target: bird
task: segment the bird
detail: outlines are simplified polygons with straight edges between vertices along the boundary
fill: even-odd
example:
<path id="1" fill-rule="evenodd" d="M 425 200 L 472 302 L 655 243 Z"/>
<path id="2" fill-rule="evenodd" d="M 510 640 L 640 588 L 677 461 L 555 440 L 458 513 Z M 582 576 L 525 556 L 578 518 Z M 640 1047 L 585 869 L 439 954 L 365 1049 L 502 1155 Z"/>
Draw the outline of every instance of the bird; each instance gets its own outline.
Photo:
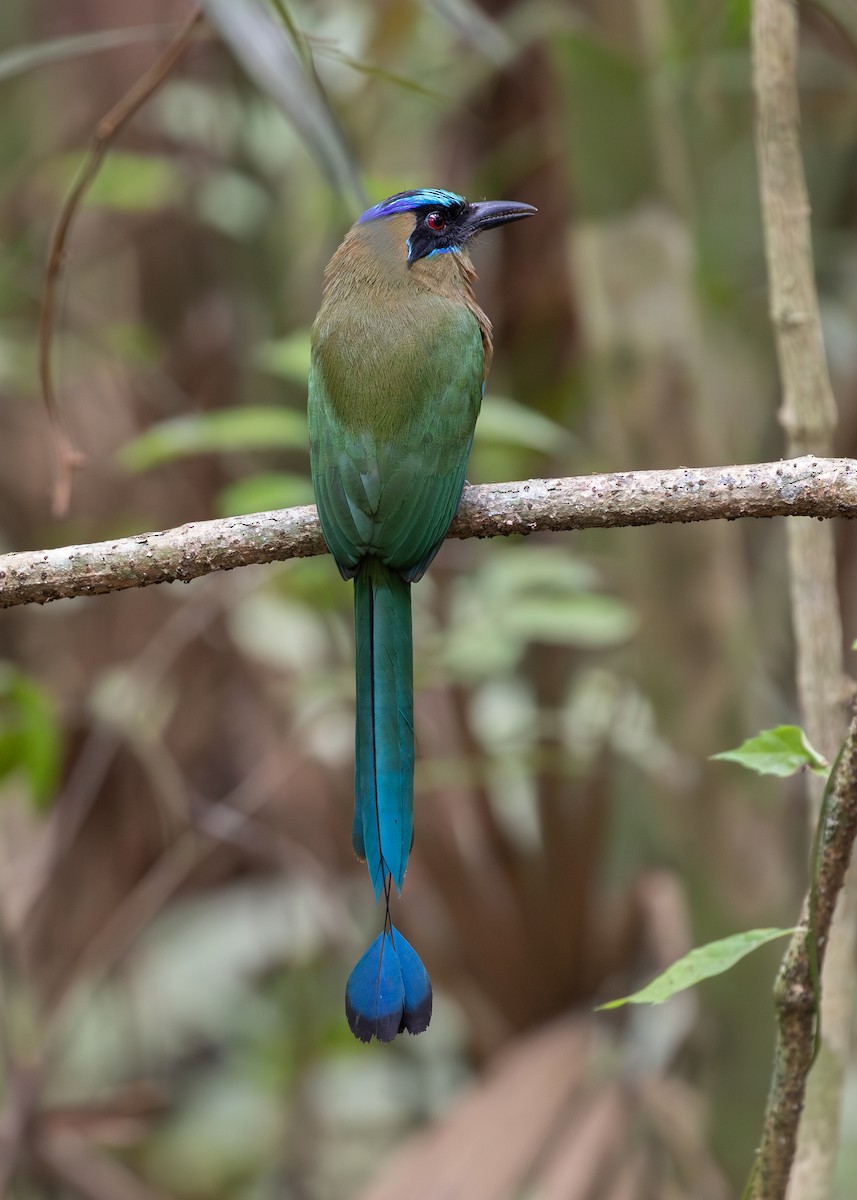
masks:
<path id="1" fill-rule="evenodd" d="M 323 537 L 343 579 L 354 581 L 356 686 L 355 795 L 352 841 L 357 857 L 366 862 L 377 904 L 384 898 L 384 928 L 353 969 L 346 987 L 346 1014 L 350 1029 L 359 1041 L 389 1043 L 401 1032 L 420 1033 L 428 1027 L 432 1009 L 431 982 L 421 959 L 391 921 L 391 891 L 401 892 L 413 840 L 414 745 L 411 585 L 420 579 L 439 550 L 457 510 L 493 350 L 491 323 L 474 296 L 476 274 L 467 247 L 480 233 L 535 214 L 533 205 L 509 201 L 467 202 L 462 195 L 434 187 L 399 192 L 367 209 L 349 230 L 326 268 L 321 305 L 312 329 L 308 400 L 311 476 Z"/>

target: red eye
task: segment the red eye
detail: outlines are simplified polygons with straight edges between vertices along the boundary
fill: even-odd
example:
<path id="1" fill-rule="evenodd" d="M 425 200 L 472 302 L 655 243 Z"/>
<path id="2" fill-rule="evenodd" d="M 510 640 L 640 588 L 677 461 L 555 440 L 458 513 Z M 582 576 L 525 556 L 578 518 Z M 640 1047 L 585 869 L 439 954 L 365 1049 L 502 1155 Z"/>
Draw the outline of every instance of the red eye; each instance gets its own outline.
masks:
<path id="1" fill-rule="evenodd" d="M 445 229 L 446 221 L 443 215 L 439 212 L 430 212 L 426 218 L 426 223 L 431 230 L 438 231 Z"/>

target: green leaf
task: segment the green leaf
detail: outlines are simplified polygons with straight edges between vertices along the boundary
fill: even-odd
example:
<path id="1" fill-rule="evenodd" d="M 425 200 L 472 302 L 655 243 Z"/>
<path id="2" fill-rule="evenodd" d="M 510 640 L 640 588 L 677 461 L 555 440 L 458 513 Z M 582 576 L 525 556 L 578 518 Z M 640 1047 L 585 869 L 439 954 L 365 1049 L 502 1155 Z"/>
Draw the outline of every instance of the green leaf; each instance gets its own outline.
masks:
<path id="1" fill-rule="evenodd" d="M 550 39 L 551 52 L 556 56 L 556 75 L 561 92 L 560 125 L 565 154 L 575 180 L 575 191 L 585 216 L 600 219 L 625 213 L 653 191 L 653 154 L 651 121 L 647 115 L 647 88 L 651 82 L 641 58 L 632 56 L 614 42 L 582 28 L 569 34 L 558 33 Z"/>
<path id="2" fill-rule="evenodd" d="M 523 594 L 542 595 L 546 592 L 556 595 L 567 595 L 595 589 L 599 581 L 598 573 L 591 564 L 563 549 L 536 545 L 522 546 L 498 541 L 492 548 L 492 553 L 479 568 L 473 581 L 468 581 L 467 590 L 472 594 L 474 581 L 488 600 L 494 598 L 500 601 L 499 607 L 504 608 Z"/>
<path id="3" fill-rule="evenodd" d="M 118 321 L 114 324 L 105 326 L 100 332 L 102 342 L 121 358 L 126 365 L 150 367 L 160 351 L 157 337 L 152 329 L 134 321 Z"/>
<path id="4" fill-rule="evenodd" d="M 46 691 L 26 675 L 8 664 L 0 664 L 0 777 L 20 772 L 27 781 L 35 806 L 42 810 L 53 797 L 58 783 L 62 757 L 62 739 L 53 701 Z"/>
<path id="5" fill-rule="evenodd" d="M 253 236 L 270 209 L 271 199 L 263 187 L 247 175 L 234 170 L 221 170 L 211 175 L 198 190 L 196 198 L 196 209 L 202 219 L 212 227 L 236 240 L 248 239 Z"/>
<path id="6" fill-rule="evenodd" d="M 90 207 L 97 207 L 129 212 L 150 211 L 178 203 L 183 193 L 183 182 L 180 173 L 174 163 L 164 157 L 126 152 L 114 152 L 103 161 L 98 174 L 92 182 L 85 196 L 85 204 Z"/>
<path id="7" fill-rule="evenodd" d="M 730 936 L 693 949 L 640 990 L 628 996 L 601 1004 L 596 1011 L 613 1009 L 629 1004 L 658 1004 L 706 979 L 725 973 L 751 952 L 769 942 L 793 933 L 795 929 L 766 928 L 748 931 Z"/>
<path id="8" fill-rule="evenodd" d="M 175 418 L 159 423 L 124 447 L 118 456 L 123 465 L 135 471 L 141 471 L 194 454 L 243 450 L 290 449 L 306 449 L 308 439 L 305 415 L 286 408 L 249 406 Z"/>
<path id="9" fill-rule="evenodd" d="M 519 640 L 601 647 L 614 645 L 629 638 L 638 626 L 634 611 L 618 598 L 596 592 L 597 574 L 588 563 L 556 550 L 529 546 L 505 548 L 494 555 L 475 581 L 468 582 L 471 595 L 475 586 L 483 595 L 480 607 L 482 620 L 493 614 L 500 631 Z"/>
<path id="10" fill-rule="evenodd" d="M 575 439 L 568 430 L 537 411 L 508 398 L 490 397 L 484 401 L 476 428 L 476 444 L 495 443 L 512 444 L 548 454 L 554 454 L 573 448 Z"/>
<path id="11" fill-rule="evenodd" d="M 286 472 L 258 473 L 234 483 L 221 492 L 218 502 L 218 511 L 225 516 L 230 516 L 272 510 L 313 503 L 312 486 L 308 477 Z"/>
<path id="12" fill-rule="evenodd" d="M 766 730 L 747 740 L 738 748 L 712 755 L 712 760 L 731 761 L 762 774 L 786 777 L 806 768 L 823 777 L 828 774 L 829 764 L 810 744 L 803 730 L 797 726 L 781 726 L 770 730 Z"/>
<path id="13" fill-rule="evenodd" d="M 256 367 L 278 377 L 305 384 L 309 373 L 311 351 L 309 330 L 305 328 L 280 339 L 266 341 L 257 346 L 253 354 L 253 362 Z"/>
<path id="14" fill-rule="evenodd" d="M 724 41 L 727 46 L 736 45 L 745 46 L 749 37 L 751 19 L 751 7 L 750 0 L 726 0 L 723 10 Z"/>
<path id="15" fill-rule="evenodd" d="M 635 611 L 617 598 L 597 592 L 598 575 L 591 565 L 557 548 L 498 544 L 493 546 L 483 565 L 456 592 L 450 625 L 440 657 L 457 678 L 483 677 L 512 668 L 529 643 L 566 644 L 590 648 L 612 647 L 627 640 L 638 626 Z"/>
<path id="16" fill-rule="evenodd" d="M 529 641 L 595 648 L 609 647 L 624 642 L 634 634 L 638 623 L 632 610 L 619 599 L 603 594 L 582 593 L 568 596 L 520 596 L 503 616 L 502 623 L 508 631 Z"/>

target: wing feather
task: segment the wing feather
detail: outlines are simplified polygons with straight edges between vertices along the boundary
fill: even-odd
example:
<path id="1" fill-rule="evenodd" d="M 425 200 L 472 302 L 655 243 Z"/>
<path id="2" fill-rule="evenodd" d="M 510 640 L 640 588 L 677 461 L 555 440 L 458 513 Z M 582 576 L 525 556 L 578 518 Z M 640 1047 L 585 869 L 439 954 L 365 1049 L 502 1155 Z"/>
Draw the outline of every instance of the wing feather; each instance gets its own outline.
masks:
<path id="1" fill-rule="evenodd" d="M 420 577 L 441 544 L 458 506 L 482 393 L 484 362 L 481 334 L 473 314 L 461 305 L 443 311 L 445 323 L 434 318 L 432 338 L 421 348 L 425 353 L 398 360 L 394 371 L 379 370 L 378 354 L 367 356 L 373 371 L 361 371 L 351 355 L 349 376 L 329 370 L 323 342 L 315 348 L 310 381 L 310 428 L 312 465 L 320 518 L 325 539 L 343 574 L 351 575 L 366 554 L 375 555 L 410 581 Z M 377 379 L 396 385 L 399 395 L 379 394 Z"/>

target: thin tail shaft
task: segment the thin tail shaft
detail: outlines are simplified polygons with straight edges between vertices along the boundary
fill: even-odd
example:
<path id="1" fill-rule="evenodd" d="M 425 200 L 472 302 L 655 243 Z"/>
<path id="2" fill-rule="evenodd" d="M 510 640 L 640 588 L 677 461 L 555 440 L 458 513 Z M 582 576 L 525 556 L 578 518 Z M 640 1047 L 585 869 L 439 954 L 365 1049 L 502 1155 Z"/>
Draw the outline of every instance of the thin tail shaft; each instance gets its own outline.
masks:
<path id="1" fill-rule="evenodd" d="M 358 857 L 365 858 L 377 899 L 383 895 L 388 874 L 397 888 L 401 889 L 412 842 L 414 745 L 413 728 L 413 658 L 410 584 L 376 558 L 368 557 L 362 562 L 355 578 L 355 614 L 357 699 L 355 763 L 355 806 L 353 842 Z"/>

